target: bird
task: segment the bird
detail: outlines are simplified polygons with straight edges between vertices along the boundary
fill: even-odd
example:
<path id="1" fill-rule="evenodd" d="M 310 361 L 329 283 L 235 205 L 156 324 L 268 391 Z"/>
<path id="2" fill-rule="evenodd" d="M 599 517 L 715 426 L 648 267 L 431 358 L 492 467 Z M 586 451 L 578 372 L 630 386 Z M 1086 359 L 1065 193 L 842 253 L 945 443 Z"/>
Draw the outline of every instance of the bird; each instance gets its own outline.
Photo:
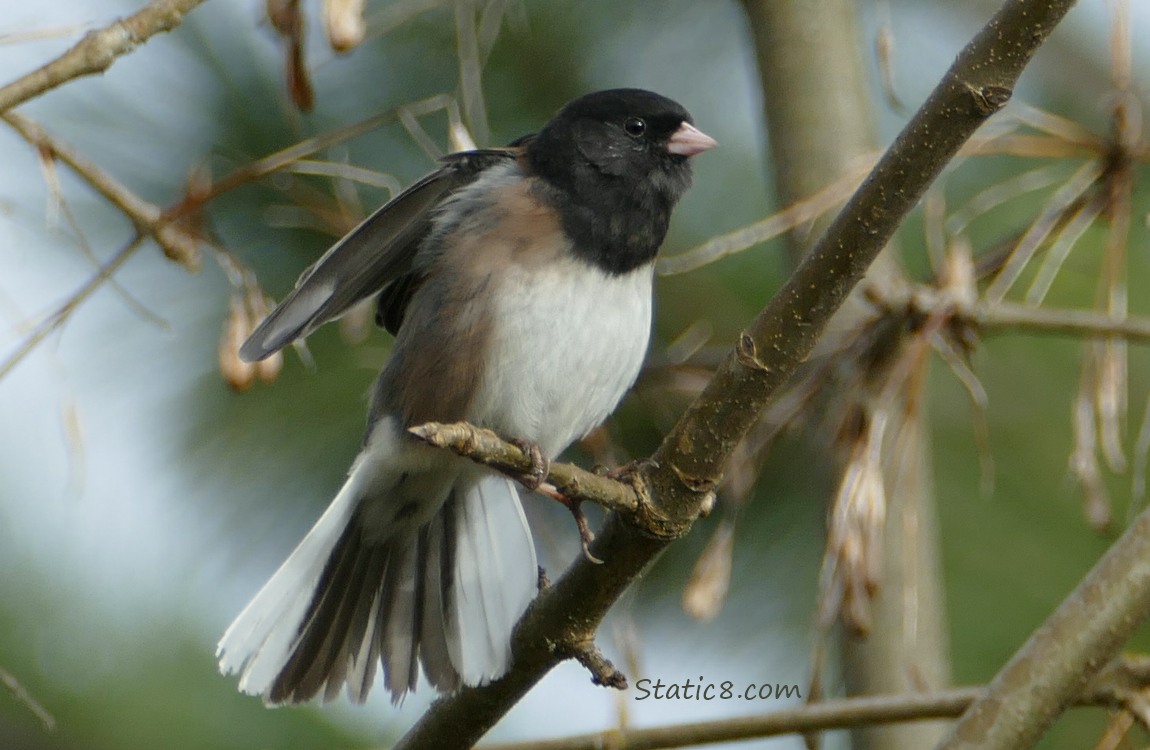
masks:
<path id="1" fill-rule="evenodd" d="M 603 422 L 635 382 L 648 348 L 652 320 L 654 264 L 675 206 L 691 183 L 691 157 L 717 145 L 676 101 L 643 89 L 611 89 L 573 99 L 537 132 L 503 147 L 458 152 L 369 216 L 314 263 L 239 349 L 241 359 L 258 362 L 375 295 L 377 322 L 395 336 L 388 361 L 372 389 L 363 446 L 338 494 L 303 540 L 227 629 L 216 650 L 221 673 L 239 673 L 239 688 L 271 705 L 335 699 L 344 691 L 352 702 L 364 703 L 379 670 L 394 704 L 416 689 L 420 672 L 439 694 L 490 682 L 506 674 L 512 663 L 511 631 L 537 593 L 539 574 L 533 540 L 514 481 L 414 438 L 407 429 L 424 423 L 465 421 L 522 441 L 546 457 L 555 456 Z"/>

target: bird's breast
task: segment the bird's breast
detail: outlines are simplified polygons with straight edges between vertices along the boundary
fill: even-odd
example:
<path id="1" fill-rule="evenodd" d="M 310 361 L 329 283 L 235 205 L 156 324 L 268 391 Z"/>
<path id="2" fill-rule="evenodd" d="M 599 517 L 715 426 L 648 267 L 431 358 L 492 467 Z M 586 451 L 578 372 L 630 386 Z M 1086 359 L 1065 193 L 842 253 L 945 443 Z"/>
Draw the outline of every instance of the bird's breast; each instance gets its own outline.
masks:
<path id="1" fill-rule="evenodd" d="M 652 313 L 652 263 L 620 275 L 610 274 L 572 255 L 543 264 L 511 264 L 492 282 L 493 316 L 487 356 L 468 418 L 510 436 L 535 442 L 552 457 L 602 422 L 610 414 L 637 377 L 648 346 Z"/>

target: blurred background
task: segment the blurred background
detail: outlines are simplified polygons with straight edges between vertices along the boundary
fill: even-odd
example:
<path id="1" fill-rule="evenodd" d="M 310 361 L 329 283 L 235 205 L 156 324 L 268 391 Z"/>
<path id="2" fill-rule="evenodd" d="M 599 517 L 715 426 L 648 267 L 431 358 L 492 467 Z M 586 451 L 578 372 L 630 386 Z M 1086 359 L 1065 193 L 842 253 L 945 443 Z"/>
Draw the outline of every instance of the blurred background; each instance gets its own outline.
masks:
<path id="1" fill-rule="evenodd" d="M 226 191 L 203 210 L 203 270 L 192 275 L 147 243 L 41 344 L 13 362 L 28 336 L 132 237 L 131 223 L 63 166 L 52 169 L 12 128 L 0 127 L 0 355 L 11 366 L 0 383 L 0 678 L 0 748 L 387 748 L 431 700 L 424 690 L 395 708 L 379 693 L 367 704 L 268 710 L 215 671 L 214 647 L 221 632 L 328 505 L 360 443 L 367 389 L 388 353 L 385 333 L 330 325 L 308 340 L 313 367 L 289 351 L 278 379 L 236 393 L 221 376 L 218 351 L 232 301 L 255 281 L 277 299 L 342 230 L 434 165 L 408 126 L 395 122 L 319 152 L 337 177 L 284 173 Z M 368 0 L 366 40 L 348 55 L 331 52 L 320 21 L 320 2 L 306 0 L 303 62 L 314 90 L 314 110 L 301 114 L 285 86 L 285 43 L 268 23 L 263 2 L 205 2 L 173 33 L 157 37 L 101 75 L 75 81 L 18 109 L 146 199 L 162 207 L 179 202 L 188 189 L 306 139 L 442 93 L 462 100 L 458 13 L 447 0 Z M 1150 369 L 1144 345 L 1130 346 L 1119 437 L 1127 466 L 1105 465 L 1093 492 L 1104 489 L 1114 521 L 1103 530 L 1090 523 L 1069 457 L 1077 445 L 1071 417 L 1083 370 L 1083 340 L 1009 332 L 987 337 L 969 363 L 986 393 L 985 440 L 966 388 L 945 363 L 931 368 L 926 391 L 952 681 L 970 685 L 987 681 L 1088 570 L 1141 505 L 1132 488 Z M 566 101 L 590 90 L 621 86 L 647 87 L 680 101 L 723 147 L 695 160 L 696 182 L 675 215 L 664 253 L 670 257 L 783 209 L 773 187 L 759 72 L 744 6 L 739 2 L 528 0 L 480 3 L 472 8 L 482 55 L 481 99 L 462 111 L 479 145 L 499 144 L 538 127 Z M 599 643 L 631 678 L 796 684 L 809 693 L 828 502 L 838 483 L 838 468 L 803 431 L 791 431 L 763 457 L 734 507 L 702 521 L 618 604 Z M 647 456 L 679 414 L 702 375 L 669 367 L 725 349 L 786 277 L 791 256 L 777 239 L 659 282 L 651 368 L 603 433 L 568 456 L 584 465 Z M 994 8 L 994 3 L 858 2 L 860 48 L 868 64 L 880 143 L 889 143 L 908 116 L 879 86 L 884 76 L 909 111 L 916 107 Z M 640 700 L 591 686 L 583 669 L 566 664 L 553 672 L 488 737 L 509 740 L 741 715 L 794 704 Z M 1111 127 L 1113 22 L 1116 3 L 1083 0 L 1039 55 L 1009 107 L 1036 106 L 1106 137 Z M 115 0 L 63 0 L 45 5 L 0 3 L 0 79 L 14 80 L 140 4 Z M 1022 230 L 1081 163 L 1073 154 L 969 158 L 946 173 L 940 191 L 953 208 L 1036 167 L 1050 170 L 1046 187 L 1002 201 L 968 230 L 978 251 Z M 1063 307 L 1090 307 L 1098 296 L 1106 231 L 1091 226 L 1072 248 L 1049 293 Z M 1148 188 L 1135 180 L 1126 259 L 1130 315 L 1147 314 Z M 574 525 L 546 501 L 531 499 L 527 509 L 553 578 L 578 551 Z M 712 582 L 708 621 L 684 612 L 683 591 L 703 551 L 730 563 L 730 590 Z M 1077 709 L 1061 718 L 1041 748 L 1091 748 L 1108 721 L 1102 709 Z M 1150 5 L 1129 3 L 1134 65 L 1131 112 L 1146 99 Z M 900 233 L 900 251 L 912 277 L 926 281 L 929 222 L 919 213 Z M 417 118 L 434 147 L 446 151 L 449 113 L 442 109 Z M 831 636 L 824 693 L 842 695 Z M 797 737 L 731 746 L 803 747 Z M 52 729 L 21 698 L 23 691 L 51 716 Z M 725 523 L 734 535 L 729 550 L 713 536 Z M 826 735 L 828 748 L 848 745 L 841 731 Z"/>

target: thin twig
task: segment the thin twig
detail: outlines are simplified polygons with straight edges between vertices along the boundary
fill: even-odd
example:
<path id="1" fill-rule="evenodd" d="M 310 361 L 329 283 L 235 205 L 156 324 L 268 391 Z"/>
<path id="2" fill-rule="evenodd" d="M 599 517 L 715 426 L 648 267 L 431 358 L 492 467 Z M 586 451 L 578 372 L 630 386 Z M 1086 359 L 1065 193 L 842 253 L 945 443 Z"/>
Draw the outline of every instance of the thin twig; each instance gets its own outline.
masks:
<path id="1" fill-rule="evenodd" d="M 47 731 L 54 731 L 57 724 L 56 720 L 52 714 L 37 701 L 31 695 L 23 685 L 9 672 L 0 667 L 0 682 L 6 686 L 17 700 L 28 708 L 41 722 Z"/>
<path id="2" fill-rule="evenodd" d="M 459 455 L 500 471 L 515 478 L 533 469 L 532 458 L 520 446 L 505 440 L 492 431 L 461 422 L 450 424 L 430 423 L 410 428 L 409 432 L 432 445 L 449 449 Z M 609 510 L 615 510 L 631 514 L 639 507 L 639 499 L 634 488 L 628 484 L 584 470 L 572 464 L 552 463 L 545 478 L 569 500 L 593 502 Z"/>
<path id="3" fill-rule="evenodd" d="M 131 52 L 153 35 L 171 30 L 181 23 L 185 15 L 205 0 L 155 0 L 129 17 L 118 20 L 106 27 L 89 32 L 76 44 L 60 56 L 41 67 L 0 88 L 0 113 L 5 113 L 14 107 L 73 79 L 102 72 L 108 69 L 116 59 Z"/>
<path id="4" fill-rule="evenodd" d="M 1063 309 L 1047 307 L 1038 307 L 1008 302 L 991 303 L 979 302 L 969 312 L 969 320 L 986 331 L 1021 330 L 1028 332 L 1100 337 L 1113 336 L 1132 341 L 1150 342 L 1150 318 L 1131 316 L 1118 318 L 1101 311 L 1082 309 Z"/>
<path id="5" fill-rule="evenodd" d="M 143 242 L 145 235 L 137 234 L 132 240 L 118 251 L 111 259 L 101 266 L 95 274 L 54 311 L 38 324 L 22 343 L 11 355 L 0 361 L 0 379 L 4 378 L 24 357 L 49 335 L 67 321 L 76 308 L 113 275 L 126 260 L 131 257 Z"/>
<path id="6" fill-rule="evenodd" d="M 884 291 L 873 287 L 867 290 L 870 301 L 893 314 L 923 317 L 944 313 L 957 323 L 974 327 L 985 333 L 1003 333 L 1013 331 L 1079 337 L 1113 337 L 1136 342 L 1150 342 L 1150 317 L 1129 316 L 1117 317 L 1098 310 L 1037 306 L 1008 301 L 992 302 L 980 300 L 968 305 L 960 303 L 950 296 L 928 287 L 913 288 L 899 292 Z"/>
<path id="7" fill-rule="evenodd" d="M 457 0 L 455 7 L 455 23 L 457 50 L 460 72 L 460 94 L 466 123 L 475 139 L 482 144 L 488 143 L 490 135 L 482 86 L 482 67 L 480 46 L 477 34 L 477 4 L 472 0 Z"/>
<path id="8" fill-rule="evenodd" d="M 59 208 L 60 213 L 70 227 L 76 243 L 83 255 L 98 267 L 100 262 L 85 234 L 82 226 L 59 187 L 58 182 L 47 178 L 49 187 L 56 195 L 54 199 Z M 115 279 L 109 279 L 109 287 L 117 293 L 127 306 L 142 318 L 164 329 L 170 329 L 168 321 L 148 307 Z M 46 167 L 56 163 L 47 157 L 44 161 Z"/>
<path id="9" fill-rule="evenodd" d="M 629 687 L 627 677 L 610 660 L 605 657 L 593 641 L 587 641 L 575 645 L 566 654 L 581 664 L 591 675 L 592 683 L 598 686 L 609 687 L 618 690 L 625 690 Z"/>
<path id="10" fill-rule="evenodd" d="M 581 735 L 545 740 L 481 745 L 478 750 L 599 750 L 603 748 L 625 748 L 629 750 L 655 750 L 714 744 L 835 729 L 957 717 L 984 692 L 984 687 L 964 687 L 929 692 L 873 696 L 824 701 L 752 716 L 642 728 L 619 728 Z M 1120 704 L 1124 694 L 1136 690 L 1136 685 L 1124 685 L 1130 670 L 1137 674 L 1144 687 L 1147 681 L 1144 660 L 1138 658 L 1127 671 L 1125 662 L 1118 662 L 1113 680 L 1100 681 L 1082 693 L 1074 705 L 1112 707 Z"/>
<path id="11" fill-rule="evenodd" d="M 16 112 L 7 112 L 0 117 L 32 145 L 60 160 L 126 215 L 141 233 L 152 237 L 168 257 L 192 271 L 198 270 L 200 263 L 200 253 L 197 239 L 169 220 L 161 208 L 141 198 L 73 148 L 53 137 L 37 124 Z"/>
<path id="12" fill-rule="evenodd" d="M 406 111 L 418 116 L 448 108 L 454 103 L 453 98 L 446 94 L 438 94 L 379 114 L 356 123 L 309 138 L 279 151 L 237 168 L 207 188 L 193 205 L 176 207 L 172 212 L 172 216 L 180 216 L 192 209 L 196 209 L 222 194 L 240 186 L 282 170 L 319 151 L 367 133 L 382 126 L 398 122 L 402 111 Z"/>
<path id="13" fill-rule="evenodd" d="M 1002 301 L 1051 232 L 1067 218 L 1086 193 L 1105 173 L 1105 165 L 1100 161 L 1087 161 L 1060 187 L 1049 198 L 1043 210 L 1015 245 L 998 274 L 988 287 L 986 293 L 987 298 L 995 302 Z"/>

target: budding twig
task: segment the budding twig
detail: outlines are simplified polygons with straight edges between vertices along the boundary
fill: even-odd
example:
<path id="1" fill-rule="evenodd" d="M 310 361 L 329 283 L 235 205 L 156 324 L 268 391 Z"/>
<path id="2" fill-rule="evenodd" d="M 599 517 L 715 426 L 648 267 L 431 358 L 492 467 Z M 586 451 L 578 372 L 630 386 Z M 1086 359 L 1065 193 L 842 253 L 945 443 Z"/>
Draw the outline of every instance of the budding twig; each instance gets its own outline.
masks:
<path id="1" fill-rule="evenodd" d="M 105 28 L 90 32 L 62 55 L 43 66 L 0 88 L 0 114 L 12 108 L 70 80 L 104 71 L 119 57 L 130 52 L 155 34 L 171 30 L 181 23 L 184 16 L 205 0 L 156 0 L 127 18 L 117 20 Z"/>
<path id="2" fill-rule="evenodd" d="M 534 463 L 529 452 L 514 443 L 504 440 L 493 431 L 462 422 L 449 424 L 428 423 L 410 428 L 409 432 L 432 445 L 442 448 L 516 478 L 534 469 Z M 633 514 L 639 507 L 639 497 L 633 486 L 585 470 L 572 464 L 552 463 L 545 479 L 569 500 L 592 502 L 605 508 Z"/>

